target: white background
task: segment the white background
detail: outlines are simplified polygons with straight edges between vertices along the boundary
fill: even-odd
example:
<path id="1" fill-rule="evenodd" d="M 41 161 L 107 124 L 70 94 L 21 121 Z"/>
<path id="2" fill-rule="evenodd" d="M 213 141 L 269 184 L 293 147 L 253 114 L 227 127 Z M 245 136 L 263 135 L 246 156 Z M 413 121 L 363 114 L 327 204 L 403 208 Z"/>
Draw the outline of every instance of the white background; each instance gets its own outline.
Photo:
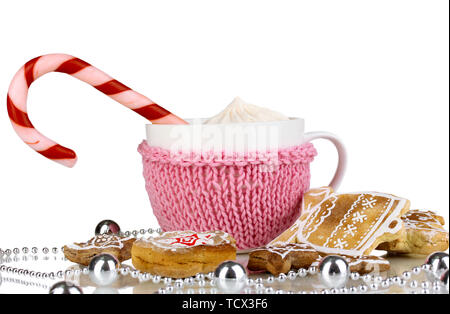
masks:
<path id="1" fill-rule="evenodd" d="M 59 52 L 71 54 L 87 61 L 182 117 L 208 117 L 217 113 L 236 96 L 258 105 L 269 107 L 291 116 L 301 116 L 307 120 L 307 131 L 325 130 L 335 133 L 345 141 L 349 154 L 349 168 L 340 191 L 374 190 L 396 194 L 410 199 L 414 208 L 437 210 L 448 219 L 449 185 L 449 99 L 448 0 L 406 1 L 167 1 L 79 1 L 2 1 L 0 5 L 0 169 L 0 248 L 27 246 L 59 246 L 69 242 L 87 240 L 98 221 L 107 218 L 116 220 L 125 229 L 157 226 L 144 187 L 140 156 L 135 149 L 144 137 L 146 120 L 83 83 L 63 74 L 48 74 L 32 85 L 28 102 L 30 119 L 41 132 L 78 153 L 79 162 L 72 170 L 47 160 L 30 149 L 14 133 L 6 112 L 6 94 L 9 83 L 15 73 L 27 60 L 43 54 Z M 312 166 L 312 186 L 326 185 L 330 180 L 336 164 L 336 152 L 330 143 L 318 141 L 314 144 L 320 153 Z"/>

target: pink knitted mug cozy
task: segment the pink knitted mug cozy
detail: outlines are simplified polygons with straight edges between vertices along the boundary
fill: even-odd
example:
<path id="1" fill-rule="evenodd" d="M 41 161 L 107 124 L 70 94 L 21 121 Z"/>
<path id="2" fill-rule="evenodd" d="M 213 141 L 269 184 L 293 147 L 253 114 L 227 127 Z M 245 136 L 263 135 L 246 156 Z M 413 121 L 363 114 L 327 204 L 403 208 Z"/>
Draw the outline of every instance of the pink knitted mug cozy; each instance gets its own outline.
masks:
<path id="1" fill-rule="evenodd" d="M 279 139 L 284 145 L 275 150 L 257 150 L 253 153 L 233 151 L 231 154 L 190 150 L 179 151 L 167 148 L 170 141 L 168 134 L 172 132 L 171 126 L 153 125 L 147 126 L 147 140 L 140 144 L 138 150 L 142 154 L 145 183 L 153 211 L 163 231 L 190 230 L 199 231 L 220 230 L 230 233 L 236 240 L 237 246 L 240 250 L 264 246 L 282 232 L 291 226 L 300 214 L 300 207 L 303 195 L 309 189 L 310 183 L 310 164 L 318 153 L 310 141 L 319 138 L 328 139 L 335 144 L 339 154 L 339 165 L 331 186 L 337 188 L 343 176 L 346 160 L 345 148 L 334 135 L 324 132 L 303 133 L 303 119 L 295 120 L 276 124 L 279 129 Z M 182 132 L 191 132 L 193 127 L 189 126 L 182 126 Z M 289 137 L 295 140 L 288 143 Z"/>

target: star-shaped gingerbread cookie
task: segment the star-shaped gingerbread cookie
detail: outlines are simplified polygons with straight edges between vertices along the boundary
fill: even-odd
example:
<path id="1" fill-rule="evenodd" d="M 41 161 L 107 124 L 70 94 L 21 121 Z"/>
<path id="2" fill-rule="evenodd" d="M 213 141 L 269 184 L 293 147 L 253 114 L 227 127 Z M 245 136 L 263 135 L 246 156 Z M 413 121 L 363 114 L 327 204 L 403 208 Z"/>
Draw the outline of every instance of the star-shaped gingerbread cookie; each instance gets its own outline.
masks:
<path id="1" fill-rule="evenodd" d="M 83 265 L 88 266 L 92 258 L 103 253 L 108 253 L 116 257 L 120 263 L 131 258 L 131 248 L 136 239 L 133 237 L 126 237 L 110 234 L 104 234 L 102 235 L 98 235 L 86 242 L 82 243 L 76 243 L 64 246 L 64 254 L 67 259 L 73 262 Z"/>

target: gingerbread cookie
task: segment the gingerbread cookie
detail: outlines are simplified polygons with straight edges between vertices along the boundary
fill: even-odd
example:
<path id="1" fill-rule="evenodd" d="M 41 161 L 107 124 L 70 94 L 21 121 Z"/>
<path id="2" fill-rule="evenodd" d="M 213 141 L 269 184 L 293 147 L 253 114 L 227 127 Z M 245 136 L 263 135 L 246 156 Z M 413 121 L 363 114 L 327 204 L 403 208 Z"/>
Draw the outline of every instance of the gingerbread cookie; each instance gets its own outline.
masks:
<path id="1" fill-rule="evenodd" d="M 131 255 L 131 247 L 136 239 L 132 237 L 126 237 L 110 234 L 105 234 L 101 235 L 98 235 L 84 243 L 76 243 L 64 246 L 64 254 L 67 259 L 73 262 L 87 266 L 88 266 L 92 258 L 99 254 L 108 253 L 116 257 L 121 262 L 130 259 Z"/>
<path id="2" fill-rule="evenodd" d="M 307 244 L 291 243 L 282 246 L 268 247 L 255 250 L 249 254 L 248 270 L 257 271 L 267 271 L 274 275 L 278 275 L 281 273 L 286 273 L 292 269 L 307 268 L 311 266 L 318 266 L 321 259 L 327 255 L 326 253 L 317 252 L 313 247 Z M 377 256 L 366 256 L 360 257 L 342 256 L 348 261 L 350 272 L 357 272 L 361 274 L 365 274 L 373 272 L 383 272 L 390 269 L 390 264 L 387 260 Z"/>
<path id="3" fill-rule="evenodd" d="M 404 229 L 401 216 L 409 210 L 410 204 L 408 200 L 391 195 L 375 192 L 361 192 L 363 193 L 332 194 L 302 214 L 296 223 L 298 227 L 296 242 L 301 243 L 309 243 L 316 249 L 327 254 L 358 256 L 370 255 L 371 251 L 377 247 L 380 243 L 392 241 L 399 238 Z"/>
<path id="4" fill-rule="evenodd" d="M 277 275 L 281 273 L 286 273 L 293 268 L 307 268 L 314 262 L 320 258 L 319 253 L 311 246 L 307 244 L 294 243 L 290 243 L 282 246 L 270 246 L 252 251 L 249 255 L 249 260 L 247 266 L 249 270 L 258 271 L 264 270 L 269 272 L 274 275 Z"/>
<path id="5" fill-rule="evenodd" d="M 428 255 L 437 251 L 446 251 L 449 247 L 449 234 L 444 228 L 445 223 L 444 218 L 430 211 L 411 210 L 402 217 L 405 227 L 405 231 L 399 239 L 389 242 L 383 243 L 378 246 L 378 249 L 388 251 L 389 253 L 406 254 L 417 254 Z"/>
<path id="6" fill-rule="evenodd" d="M 333 189 L 330 187 L 323 187 L 319 188 L 315 188 L 310 190 L 303 195 L 301 206 L 301 215 L 305 217 L 307 216 L 306 214 L 310 212 L 314 207 L 318 205 L 326 199 L 333 193 Z M 296 241 L 297 233 L 299 229 L 300 220 L 297 220 L 290 228 L 285 231 L 280 235 L 269 243 L 268 246 L 282 245 L 286 243 L 295 243 Z"/>
<path id="7" fill-rule="evenodd" d="M 184 278 L 196 275 L 198 273 L 205 273 L 214 271 L 219 264 L 226 260 L 232 260 L 236 259 L 236 247 L 235 240 L 228 234 L 221 231 L 196 232 L 192 231 L 173 231 L 164 233 L 157 237 L 153 237 L 148 239 L 141 239 L 135 242 L 132 248 L 132 262 L 135 268 L 139 270 L 162 276 L 176 278 Z"/>

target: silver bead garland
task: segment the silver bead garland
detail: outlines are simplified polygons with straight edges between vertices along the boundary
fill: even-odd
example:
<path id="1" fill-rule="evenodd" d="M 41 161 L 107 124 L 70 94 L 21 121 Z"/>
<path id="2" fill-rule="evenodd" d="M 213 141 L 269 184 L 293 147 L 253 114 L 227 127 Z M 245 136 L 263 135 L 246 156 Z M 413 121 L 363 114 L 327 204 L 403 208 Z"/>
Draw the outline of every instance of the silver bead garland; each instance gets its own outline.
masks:
<path id="1" fill-rule="evenodd" d="M 261 294 L 346 294 L 373 293 L 386 290 L 392 287 L 409 288 L 412 294 L 448 293 L 448 269 L 438 278 L 433 280 L 417 281 L 414 277 L 424 272 L 428 275 L 436 270 L 442 273 L 443 267 L 433 267 L 429 262 L 423 265 L 414 267 L 398 276 L 384 278 L 380 276 L 364 275 L 349 273 L 349 286 L 324 288 L 308 291 L 301 290 L 297 291 L 276 289 L 269 285 L 320 275 L 320 270 L 316 267 L 303 268 L 276 276 L 269 275 L 265 277 L 241 278 L 239 288 L 243 293 L 250 294 L 256 293 Z M 0 287 L 3 282 L 19 284 L 30 287 L 49 288 L 46 284 L 2 276 L 6 274 L 25 277 L 34 280 L 47 280 L 56 281 L 67 280 L 67 277 L 85 275 L 92 277 L 92 271 L 87 267 L 81 269 L 49 272 L 37 272 L 32 270 L 12 267 L 4 265 L 20 261 L 39 261 L 38 252 L 43 254 L 42 260 L 66 260 L 64 256 L 61 257 L 57 255 L 64 252 L 62 248 L 48 246 L 40 249 L 36 247 L 28 247 L 8 249 L 0 249 Z M 183 279 L 167 278 L 139 271 L 127 266 L 118 266 L 114 272 L 116 281 L 118 276 L 129 276 L 137 279 L 141 282 L 151 282 L 165 285 L 156 291 L 161 294 L 180 293 L 198 293 L 202 294 L 209 293 L 215 294 L 221 292 L 227 292 L 227 289 L 221 286 L 214 273 L 202 274 Z M 160 228 L 144 229 L 120 232 L 122 236 L 144 236 L 145 234 L 162 233 Z M 67 286 L 59 282 L 58 291 L 64 291 L 66 287 L 70 293 L 78 293 L 81 289 L 66 281 Z M 95 293 L 101 293 L 105 288 L 97 289 Z M 352 282 L 356 283 L 362 281 L 359 285 L 351 285 Z M 55 292 L 52 286 L 49 292 Z M 440 255 L 440 262 L 445 256 Z M 107 284 L 103 280 L 100 284 Z"/>

